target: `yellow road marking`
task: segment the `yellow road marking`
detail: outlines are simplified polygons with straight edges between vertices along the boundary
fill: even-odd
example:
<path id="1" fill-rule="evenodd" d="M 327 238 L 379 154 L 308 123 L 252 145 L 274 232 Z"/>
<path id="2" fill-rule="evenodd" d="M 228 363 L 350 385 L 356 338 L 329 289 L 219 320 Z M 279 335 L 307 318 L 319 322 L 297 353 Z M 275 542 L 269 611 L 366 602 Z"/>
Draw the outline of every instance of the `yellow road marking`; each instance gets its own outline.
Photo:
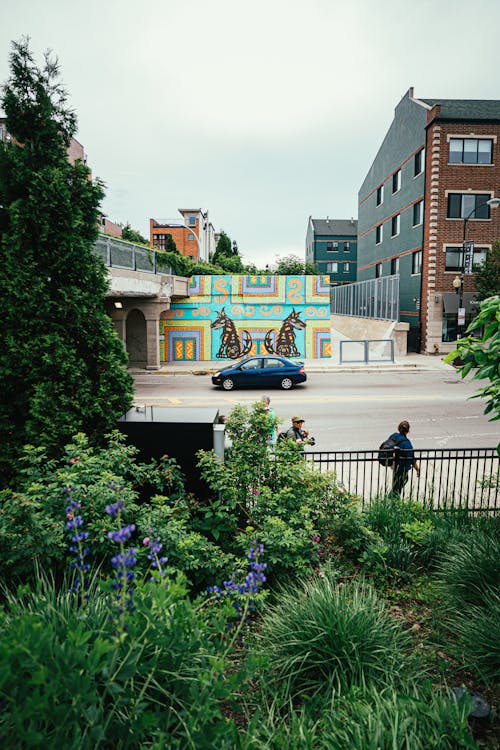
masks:
<path id="1" fill-rule="evenodd" d="M 425 401 L 446 400 L 445 396 L 435 394 L 429 395 L 425 394 L 419 395 L 389 395 L 385 396 L 379 395 L 368 394 L 360 396 L 333 396 L 313 397 L 315 396 L 287 398 L 282 396 L 273 396 L 273 403 L 297 403 L 297 399 L 302 403 L 311 403 L 315 402 L 324 403 L 366 402 L 403 401 Z M 257 396 L 232 398 L 225 396 L 218 398 L 213 396 L 210 398 L 174 399 L 161 397 L 146 401 L 141 399 L 134 400 L 134 405 L 163 406 L 167 405 L 174 406 L 196 406 L 207 405 L 211 406 L 223 403 L 231 404 L 244 403 L 254 403 L 260 400 Z"/>

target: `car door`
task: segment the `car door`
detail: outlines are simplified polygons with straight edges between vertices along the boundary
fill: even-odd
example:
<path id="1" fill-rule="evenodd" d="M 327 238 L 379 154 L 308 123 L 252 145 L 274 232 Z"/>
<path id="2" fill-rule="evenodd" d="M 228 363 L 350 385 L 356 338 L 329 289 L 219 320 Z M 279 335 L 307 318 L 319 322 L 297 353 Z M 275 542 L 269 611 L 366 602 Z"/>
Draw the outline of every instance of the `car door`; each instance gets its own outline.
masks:
<path id="1" fill-rule="evenodd" d="M 263 386 L 267 385 L 271 386 L 275 386 L 279 385 L 283 376 L 286 372 L 286 367 L 282 360 L 274 357 L 266 357 L 263 359 L 262 374 L 261 381 Z"/>
<path id="2" fill-rule="evenodd" d="M 260 374 L 262 362 L 262 358 L 252 358 L 252 359 L 242 363 L 239 369 L 238 380 L 238 385 L 250 387 L 259 385 L 261 383 Z"/>

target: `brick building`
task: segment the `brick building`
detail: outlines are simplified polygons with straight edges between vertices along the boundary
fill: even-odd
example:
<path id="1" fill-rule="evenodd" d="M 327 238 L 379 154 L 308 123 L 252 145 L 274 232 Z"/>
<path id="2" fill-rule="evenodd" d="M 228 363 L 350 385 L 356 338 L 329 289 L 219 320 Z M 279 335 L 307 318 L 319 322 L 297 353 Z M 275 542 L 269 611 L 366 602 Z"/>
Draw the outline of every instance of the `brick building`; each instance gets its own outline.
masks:
<path id="1" fill-rule="evenodd" d="M 459 296 L 452 283 L 464 268 L 463 239 L 474 240 L 473 268 L 484 260 L 494 241 L 500 239 L 500 212 L 487 202 L 500 196 L 500 100 L 460 100 L 416 99 L 411 87 L 395 109 L 394 119 L 359 191 L 358 238 L 358 281 L 398 273 L 400 277 L 400 319 L 410 324 L 409 349 L 429 353 L 448 352 L 460 331 L 457 314 Z M 473 318 L 477 309 L 474 298 L 474 274 L 463 275 L 463 301 L 466 313 L 465 326 Z"/>
<path id="2" fill-rule="evenodd" d="M 213 226 L 208 217 L 208 212 L 201 209 L 177 209 L 183 218 L 160 221 L 150 218 L 150 244 L 161 251 L 165 249 L 166 236 L 170 234 L 175 242 L 178 251 L 183 255 L 196 261 L 201 260 L 207 262 L 216 249 L 216 235 Z"/>
<path id="3" fill-rule="evenodd" d="M 318 274 L 328 274 L 332 285 L 351 283 L 355 282 L 357 277 L 357 221 L 353 219 L 344 220 L 330 219 L 314 219 L 310 215 L 306 235 L 306 262 L 315 263 Z"/>

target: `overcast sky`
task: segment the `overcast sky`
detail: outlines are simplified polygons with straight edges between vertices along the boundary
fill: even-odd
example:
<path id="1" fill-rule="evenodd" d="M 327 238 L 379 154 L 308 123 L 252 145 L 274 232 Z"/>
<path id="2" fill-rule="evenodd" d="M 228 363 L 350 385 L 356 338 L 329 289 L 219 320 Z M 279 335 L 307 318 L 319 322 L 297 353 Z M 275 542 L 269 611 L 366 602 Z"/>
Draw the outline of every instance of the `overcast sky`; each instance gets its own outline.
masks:
<path id="1" fill-rule="evenodd" d="M 204 208 L 218 231 L 223 228 L 238 244 L 242 257 L 261 266 L 289 253 L 303 256 L 308 217 L 357 218 L 357 193 L 391 122 L 395 106 L 411 85 L 416 97 L 491 99 L 500 98 L 500 0 L 177 0 L 14 0 L 4 0 L 0 23 L 0 82 L 6 82 L 11 41 L 28 34 L 38 63 L 48 48 L 57 55 L 69 100 L 78 117 L 78 140 L 84 145 L 90 167 L 107 185 L 103 209 L 112 221 L 127 223 L 149 237 L 149 218 L 175 219 L 178 208 Z"/>

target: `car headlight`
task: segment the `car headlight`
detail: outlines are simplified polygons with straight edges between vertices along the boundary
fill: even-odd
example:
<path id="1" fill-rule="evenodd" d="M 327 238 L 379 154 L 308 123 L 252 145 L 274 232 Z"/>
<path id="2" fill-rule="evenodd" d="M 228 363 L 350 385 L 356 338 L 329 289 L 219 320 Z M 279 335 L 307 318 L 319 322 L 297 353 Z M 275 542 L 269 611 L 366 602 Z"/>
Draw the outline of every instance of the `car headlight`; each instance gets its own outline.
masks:
<path id="1" fill-rule="evenodd" d="M 220 373 L 221 375 L 220 370 L 218 373 L 217 371 L 214 375 L 214 377 L 220 377 Z"/>

